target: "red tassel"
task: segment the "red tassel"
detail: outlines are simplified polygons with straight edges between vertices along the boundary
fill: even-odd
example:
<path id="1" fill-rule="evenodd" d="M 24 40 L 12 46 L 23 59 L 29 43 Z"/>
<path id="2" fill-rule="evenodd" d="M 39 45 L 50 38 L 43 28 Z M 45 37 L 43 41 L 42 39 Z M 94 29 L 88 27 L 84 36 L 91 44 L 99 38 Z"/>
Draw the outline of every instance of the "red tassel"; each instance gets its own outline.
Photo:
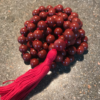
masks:
<path id="1" fill-rule="evenodd" d="M 53 49 L 49 51 L 46 58 L 44 62 L 37 66 L 33 69 L 31 69 L 24 74 L 19 77 L 12 83 L 6 86 L 4 86 L 0 87 L 0 93 L 1 97 L 0 99 L 3 100 L 24 100 L 26 96 L 30 93 L 30 91 L 34 89 L 45 75 L 47 74 L 50 69 L 50 67 L 51 63 L 55 60 L 57 53 L 58 52 L 54 49 Z"/>

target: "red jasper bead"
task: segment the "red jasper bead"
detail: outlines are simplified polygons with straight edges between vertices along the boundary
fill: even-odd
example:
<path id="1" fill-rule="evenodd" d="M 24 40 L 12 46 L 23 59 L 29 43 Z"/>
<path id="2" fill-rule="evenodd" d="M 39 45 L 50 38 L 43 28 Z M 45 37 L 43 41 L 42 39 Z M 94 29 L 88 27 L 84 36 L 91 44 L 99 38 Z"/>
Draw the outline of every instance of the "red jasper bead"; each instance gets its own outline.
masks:
<path id="1" fill-rule="evenodd" d="M 34 31 L 36 27 L 37 26 L 33 23 L 29 23 L 27 26 L 27 29 L 30 31 Z"/>
<path id="2" fill-rule="evenodd" d="M 22 44 L 26 43 L 26 38 L 24 36 L 20 36 L 18 37 L 18 41 L 21 45 Z"/>
<path id="3" fill-rule="evenodd" d="M 25 21 L 24 26 L 27 27 L 27 25 L 31 22 L 29 21 Z M 26 27 L 25 29 L 27 29 Z"/>
<path id="4" fill-rule="evenodd" d="M 60 39 L 61 39 L 65 41 L 65 39 L 63 35 L 62 35 L 57 38 Z"/>
<path id="5" fill-rule="evenodd" d="M 52 43 L 56 40 L 55 39 L 54 35 L 51 35 L 51 34 L 47 36 L 46 39 L 47 43 Z"/>
<path id="6" fill-rule="evenodd" d="M 58 62 L 62 62 L 63 60 L 63 56 L 61 55 L 57 55 L 56 60 L 54 61 Z"/>
<path id="7" fill-rule="evenodd" d="M 35 15 L 35 16 L 32 17 L 32 20 L 34 24 L 37 24 L 40 20 L 40 16 Z"/>
<path id="8" fill-rule="evenodd" d="M 20 33 L 26 36 L 28 32 L 27 28 L 23 27 L 25 28 L 21 28 L 20 31 Z"/>
<path id="9" fill-rule="evenodd" d="M 54 34 L 57 35 L 61 35 L 63 32 L 62 28 L 57 27 L 56 29 L 55 27 Z"/>
<path id="10" fill-rule="evenodd" d="M 64 13 L 61 12 L 58 12 L 57 15 L 60 16 Z"/>
<path id="11" fill-rule="evenodd" d="M 68 52 L 70 55 L 74 55 L 76 52 L 76 48 L 73 46 L 72 46 L 68 48 Z"/>
<path id="12" fill-rule="evenodd" d="M 62 56 L 66 56 L 66 51 L 64 50 L 60 52 Z"/>
<path id="13" fill-rule="evenodd" d="M 75 39 L 71 39 L 73 40 L 67 41 L 67 46 L 74 45 L 75 43 Z"/>
<path id="14" fill-rule="evenodd" d="M 84 47 L 83 46 L 79 46 L 77 49 L 77 54 L 81 55 L 82 54 L 84 53 Z"/>
<path id="15" fill-rule="evenodd" d="M 65 49 L 66 45 L 65 41 L 61 39 L 57 39 L 54 43 L 54 46 L 57 51 L 61 51 Z"/>
<path id="16" fill-rule="evenodd" d="M 40 6 L 39 9 L 40 12 L 45 11 L 47 9 L 43 6 Z"/>
<path id="17" fill-rule="evenodd" d="M 37 51 L 33 48 L 30 49 L 30 54 L 35 57 L 36 55 L 37 57 Z"/>
<path id="18" fill-rule="evenodd" d="M 56 20 L 56 23 L 58 27 L 64 26 L 63 25 L 64 19 L 62 17 L 58 17 Z"/>
<path id="19" fill-rule="evenodd" d="M 68 21 L 72 22 L 72 20 L 74 17 L 75 16 L 71 15 L 68 17 Z"/>
<path id="20" fill-rule="evenodd" d="M 80 34 L 78 31 L 76 32 L 74 32 L 75 38 L 79 38 Z"/>
<path id="21" fill-rule="evenodd" d="M 51 69 L 54 69 L 56 67 L 56 63 L 54 62 L 52 62 L 51 67 Z"/>
<path id="22" fill-rule="evenodd" d="M 82 29 L 78 30 L 79 34 L 80 32 L 80 37 L 83 38 L 85 37 L 85 31 Z"/>
<path id="23" fill-rule="evenodd" d="M 46 35 L 52 34 L 52 29 L 49 27 L 47 27 L 47 30 L 45 32 Z"/>
<path id="24" fill-rule="evenodd" d="M 39 10 L 33 10 L 32 14 L 33 16 L 38 15 L 39 15 Z"/>
<path id="25" fill-rule="evenodd" d="M 80 27 L 81 23 L 81 22 L 79 18 L 74 18 L 73 17 L 72 22 L 77 22 L 79 25 Z"/>
<path id="26" fill-rule="evenodd" d="M 71 15 L 75 17 L 73 18 L 78 18 L 78 14 L 76 12 L 72 12 Z"/>
<path id="27" fill-rule="evenodd" d="M 86 36 L 82 38 L 82 42 L 87 42 L 88 40 L 87 36 Z"/>
<path id="28" fill-rule="evenodd" d="M 79 29 L 79 24 L 77 22 L 73 22 L 70 24 L 70 28 L 74 31 L 78 31 Z"/>
<path id="29" fill-rule="evenodd" d="M 34 49 L 39 50 L 41 49 L 43 45 L 41 41 L 37 40 L 34 40 L 32 44 L 33 44 Z"/>
<path id="30" fill-rule="evenodd" d="M 69 55 L 68 57 L 70 60 L 70 62 L 72 62 L 76 59 L 75 58 L 73 55 Z"/>
<path id="31" fill-rule="evenodd" d="M 45 43 L 43 43 L 43 48 L 46 50 L 48 50 L 48 45 L 45 41 Z"/>
<path id="32" fill-rule="evenodd" d="M 70 15 L 72 11 L 72 9 L 68 7 L 64 9 L 64 12 L 68 15 Z"/>
<path id="33" fill-rule="evenodd" d="M 35 58 L 34 58 L 32 59 L 31 59 L 30 63 L 33 69 L 35 67 L 39 64 L 39 60 Z"/>
<path id="34" fill-rule="evenodd" d="M 77 38 L 75 43 L 78 45 L 82 44 L 81 43 L 81 39 L 79 38 Z"/>
<path id="35" fill-rule="evenodd" d="M 55 15 L 56 12 L 54 8 L 50 8 L 48 12 L 48 15 L 51 16 Z"/>
<path id="36" fill-rule="evenodd" d="M 55 21 L 53 17 L 48 17 L 47 20 L 46 20 L 49 27 L 53 27 L 53 26 L 55 23 Z"/>
<path id="37" fill-rule="evenodd" d="M 38 52 L 38 57 L 41 58 L 45 58 L 47 54 L 46 50 L 42 50 Z"/>
<path id="38" fill-rule="evenodd" d="M 64 13 L 60 16 L 64 19 L 65 22 L 68 18 L 68 15 Z"/>
<path id="39" fill-rule="evenodd" d="M 22 44 L 21 46 L 20 44 L 19 50 L 20 52 L 25 53 L 26 53 L 28 48 L 27 47 L 27 46 Z"/>
<path id="40" fill-rule="evenodd" d="M 50 44 L 48 49 L 50 50 L 54 49 L 54 43 L 52 43 Z"/>
<path id="41" fill-rule="evenodd" d="M 35 30 L 33 34 L 34 36 L 34 38 L 39 39 L 43 38 L 43 34 L 41 30 Z"/>
<path id="42" fill-rule="evenodd" d="M 68 29 L 67 28 L 63 34 L 65 38 L 65 39 L 70 40 L 74 39 L 75 36 L 72 30 Z"/>
<path id="43" fill-rule="evenodd" d="M 80 45 L 84 47 L 84 50 L 87 50 L 88 48 L 88 44 L 86 42 L 82 42 L 84 43 L 80 43 L 82 44 Z"/>
<path id="44" fill-rule="evenodd" d="M 48 12 L 50 8 L 54 8 L 50 5 L 49 4 L 46 8 L 46 9 Z"/>
<path id="45" fill-rule="evenodd" d="M 57 20 L 58 16 L 56 15 L 51 16 L 54 18 L 55 22 L 57 22 Z"/>
<path id="46" fill-rule="evenodd" d="M 63 10 L 63 6 L 59 4 L 59 5 L 56 6 L 56 11 L 58 12 L 62 12 Z"/>
<path id="47" fill-rule="evenodd" d="M 37 25 L 40 30 L 46 30 L 47 28 L 47 23 L 46 25 L 45 21 L 39 21 Z"/>
<path id="48" fill-rule="evenodd" d="M 41 17 L 41 20 L 46 20 L 47 16 L 47 13 L 45 12 L 40 12 L 39 16 Z"/>
<path id="49" fill-rule="evenodd" d="M 23 56 L 23 58 L 25 62 L 29 62 L 31 58 L 31 55 L 29 53 L 25 53 Z"/>
<path id="50" fill-rule="evenodd" d="M 30 42 L 27 42 L 27 46 L 28 48 L 32 48 L 33 47 L 32 42 L 28 41 Z"/>
<path id="51" fill-rule="evenodd" d="M 64 29 L 68 29 L 70 27 L 70 23 L 72 22 L 68 21 L 65 21 L 63 24 Z"/>
<path id="52" fill-rule="evenodd" d="M 70 60 L 67 56 L 64 61 L 61 63 L 65 66 L 68 66 L 70 64 Z"/>
<path id="53" fill-rule="evenodd" d="M 34 34 L 31 32 L 30 32 L 27 37 L 29 41 L 33 41 L 34 39 Z"/>

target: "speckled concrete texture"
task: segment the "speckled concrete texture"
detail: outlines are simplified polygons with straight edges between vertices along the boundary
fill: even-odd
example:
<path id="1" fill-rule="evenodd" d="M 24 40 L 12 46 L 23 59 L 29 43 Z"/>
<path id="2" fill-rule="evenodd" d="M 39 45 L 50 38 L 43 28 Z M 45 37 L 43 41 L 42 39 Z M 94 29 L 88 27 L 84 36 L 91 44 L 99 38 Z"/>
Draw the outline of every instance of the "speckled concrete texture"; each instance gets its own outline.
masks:
<path id="1" fill-rule="evenodd" d="M 43 79 L 35 89 L 29 94 L 25 100 L 100 100 L 100 0 L 0 0 L 0 85 L 2 85 L 2 81 L 3 82 L 10 79 L 10 80 L 15 79 L 20 75 L 24 73 L 29 69 L 32 67 L 29 65 L 25 65 L 21 57 L 21 55 L 18 49 L 19 45 L 17 41 L 17 38 L 20 34 L 20 28 L 22 28 L 25 21 L 30 19 L 32 16 L 32 11 L 42 5 L 45 6 L 50 5 L 54 6 L 58 4 L 62 4 L 65 7 L 70 7 L 74 10 L 73 11 L 78 13 L 80 18 L 83 22 L 83 28 L 86 32 L 87 38 L 88 36 L 89 42 L 88 40 L 89 47 L 88 51 L 84 53 L 85 54 L 81 56 L 77 56 L 75 62 L 69 66 L 68 67 L 64 67 L 59 64 L 58 64 L 57 68 L 50 73 L 45 77 Z"/>

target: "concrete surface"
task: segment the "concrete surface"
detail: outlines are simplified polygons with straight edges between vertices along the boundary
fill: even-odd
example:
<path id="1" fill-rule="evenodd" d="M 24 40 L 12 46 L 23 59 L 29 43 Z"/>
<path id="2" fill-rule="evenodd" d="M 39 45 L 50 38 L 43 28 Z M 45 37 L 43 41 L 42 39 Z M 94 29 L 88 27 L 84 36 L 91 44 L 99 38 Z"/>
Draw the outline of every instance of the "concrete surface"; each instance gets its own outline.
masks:
<path id="1" fill-rule="evenodd" d="M 17 41 L 17 37 L 20 35 L 19 31 L 22 26 L 23 28 L 23 23 L 27 20 L 31 18 L 32 14 L 31 16 L 32 11 L 42 5 L 46 6 L 50 4 L 50 5 L 54 6 L 58 4 L 62 4 L 65 7 L 70 7 L 72 8 L 74 12 L 78 12 L 80 18 L 83 22 L 84 25 L 83 28 L 85 30 L 89 40 L 88 42 L 89 46 L 89 50 L 82 56 L 78 56 L 73 64 L 66 68 L 62 66 L 58 65 L 56 69 L 50 74 L 46 76 L 34 90 L 27 96 L 26 100 L 100 100 L 100 0 L 0 0 L 0 85 L 2 85 L 2 81 L 3 82 L 10 79 L 15 79 L 20 75 L 27 71 L 27 70 L 31 68 L 30 65 L 25 65 L 21 57 L 21 55 L 18 49 L 19 45 Z"/>

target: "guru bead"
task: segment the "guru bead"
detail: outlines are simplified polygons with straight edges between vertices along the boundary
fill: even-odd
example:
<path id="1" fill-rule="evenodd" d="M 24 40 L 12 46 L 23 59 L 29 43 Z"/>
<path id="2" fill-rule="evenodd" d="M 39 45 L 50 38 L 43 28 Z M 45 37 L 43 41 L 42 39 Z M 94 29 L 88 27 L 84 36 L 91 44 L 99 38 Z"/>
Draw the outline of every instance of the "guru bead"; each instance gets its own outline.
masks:
<path id="1" fill-rule="evenodd" d="M 65 66 L 68 66 L 70 64 L 70 60 L 67 56 L 64 61 L 61 63 Z"/>
<path id="2" fill-rule="evenodd" d="M 39 39 L 40 39 L 44 36 L 43 35 L 41 30 L 35 30 L 33 34 L 34 38 Z"/>
<path id="3" fill-rule="evenodd" d="M 40 20 L 40 16 L 35 15 L 35 16 L 32 17 L 32 20 L 34 24 L 37 24 Z"/>
<path id="4" fill-rule="evenodd" d="M 63 32 L 62 28 L 57 27 L 56 29 L 55 27 L 54 34 L 57 35 L 61 35 Z"/>
<path id="5" fill-rule="evenodd" d="M 55 15 L 56 12 L 54 8 L 50 8 L 48 12 L 48 15 L 51 16 Z"/>
<path id="6" fill-rule="evenodd" d="M 41 20 L 45 20 L 47 17 L 47 13 L 45 12 L 40 12 L 39 17 L 40 15 Z"/>
<path id="7" fill-rule="evenodd" d="M 54 43 L 54 47 L 57 51 L 61 51 L 65 49 L 66 45 L 65 41 L 61 39 L 57 39 Z"/>
<path id="8" fill-rule="evenodd" d="M 30 63 L 32 67 L 33 68 L 39 64 L 39 60 L 35 58 L 34 58 L 30 60 Z"/>
<path id="9" fill-rule="evenodd" d="M 50 8 L 54 8 L 50 5 L 49 4 L 46 8 L 47 12 Z"/>
<path id="10" fill-rule="evenodd" d="M 78 30 L 79 34 L 80 32 L 80 37 L 83 38 L 85 37 L 85 31 L 82 29 Z"/>
<path id="11" fill-rule="evenodd" d="M 29 23 L 27 26 L 27 29 L 30 31 L 34 31 L 36 27 L 37 26 L 33 23 Z"/>
<path id="12" fill-rule="evenodd" d="M 20 36 L 18 37 L 18 41 L 21 45 L 22 44 L 26 43 L 26 38 L 24 36 Z"/>
<path id="13" fill-rule="evenodd" d="M 47 9 L 43 6 L 40 6 L 39 9 L 40 12 L 45 11 Z"/>
<path id="14" fill-rule="evenodd" d="M 56 40 L 55 39 L 54 35 L 51 35 L 51 34 L 47 36 L 46 39 L 47 43 L 52 43 Z"/>
<path id="15" fill-rule="evenodd" d="M 31 32 L 30 32 L 27 37 L 29 41 L 33 41 L 34 39 L 34 34 Z"/>
<path id="16" fill-rule="evenodd" d="M 37 25 L 40 30 L 46 30 L 47 28 L 47 23 L 46 25 L 45 21 L 39 21 Z"/>
<path id="17" fill-rule="evenodd" d="M 63 6 L 59 4 L 59 5 L 56 6 L 56 11 L 58 12 L 62 12 L 63 10 Z"/>
<path id="18" fill-rule="evenodd" d="M 38 15 L 39 15 L 39 10 L 33 10 L 32 14 L 33 16 Z"/>
<path id="19" fill-rule="evenodd" d="M 88 48 L 88 44 L 86 42 L 82 42 L 84 43 L 80 43 L 82 44 L 80 45 L 84 47 L 84 50 L 87 50 Z"/>
<path id="20" fill-rule="evenodd" d="M 31 48 L 30 50 L 30 54 L 35 57 L 36 55 L 37 57 L 37 51 L 35 49 Z"/>
<path id="21" fill-rule="evenodd" d="M 56 23 L 58 27 L 64 26 L 63 25 L 64 19 L 62 17 L 58 17 L 56 20 Z"/>
<path id="22" fill-rule="evenodd" d="M 53 27 L 55 23 L 55 21 L 53 17 L 48 17 L 46 20 L 49 27 Z"/>
<path id="23" fill-rule="evenodd" d="M 79 24 L 77 22 L 73 22 L 70 24 L 70 28 L 74 31 L 78 31 L 79 29 Z"/>
<path id="24" fill-rule="evenodd" d="M 26 45 L 20 45 L 19 50 L 20 52 L 25 53 L 26 53 L 28 48 L 27 47 Z"/>
<path id="25" fill-rule="evenodd" d="M 74 39 L 75 36 L 72 30 L 68 29 L 67 28 L 63 34 L 65 38 L 65 39 L 70 40 Z"/>
<path id="26" fill-rule="evenodd" d="M 25 53 L 23 56 L 23 58 L 25 62 L 29 62 L 31 58 L 31 55 L 29 53 Z"/>
<path id="27" fill-rule="evenodd" d="M 46 50 L 42 50 L 38 52 L 38 57 L 41 58 L 45 58 L 47 54 Z"/>
<path id="28" fill-rule="evenodd" d="M 42 43 L 42 42 L 38 40 L 34 40 L 32 44 L 33 44 L 34 49 L 39 50 L 41 49 L 43 44 Z"/>
<path id="29" fill-rule="evenodd" d="M 83 46 L 79 46 L 77 49 L 77 54 L 81 55 L 82 54 L 84 53 L 84 47 Z"/>
<path id="30" fill-rule="evenodd" d="M 69 15 L 71 14 L 72 10 L 72 9 L 68 7 L 64 9 L 64 12 Z"/>
<path id="31" fill-rule="evenodd" d="M 48 50 L 48 45 L 45 41 L 45 43 L 43 43 L 43 48 L 46 50 Z"/>
<path id="32" fill-rule="evenodd" d="M 20 33 L 26 36 L 28 32 L 27 28 L 23 27 L 25 28 L 21 28 L 20 31 Z"/>
<path id="33" fill-rule="evenodd" d="M 73 46 L 72 46 L 68 48 L 68 53 L 71 55 L 75 55 L 76 51 L 76 48 Z"/>
<path id="34" fill-rule="evenodd" d="M 68 21 L 65 21 L 63 24 L 64 29 L 68 29 L 70 27 L 70 23 L 72 22 Z"/>

